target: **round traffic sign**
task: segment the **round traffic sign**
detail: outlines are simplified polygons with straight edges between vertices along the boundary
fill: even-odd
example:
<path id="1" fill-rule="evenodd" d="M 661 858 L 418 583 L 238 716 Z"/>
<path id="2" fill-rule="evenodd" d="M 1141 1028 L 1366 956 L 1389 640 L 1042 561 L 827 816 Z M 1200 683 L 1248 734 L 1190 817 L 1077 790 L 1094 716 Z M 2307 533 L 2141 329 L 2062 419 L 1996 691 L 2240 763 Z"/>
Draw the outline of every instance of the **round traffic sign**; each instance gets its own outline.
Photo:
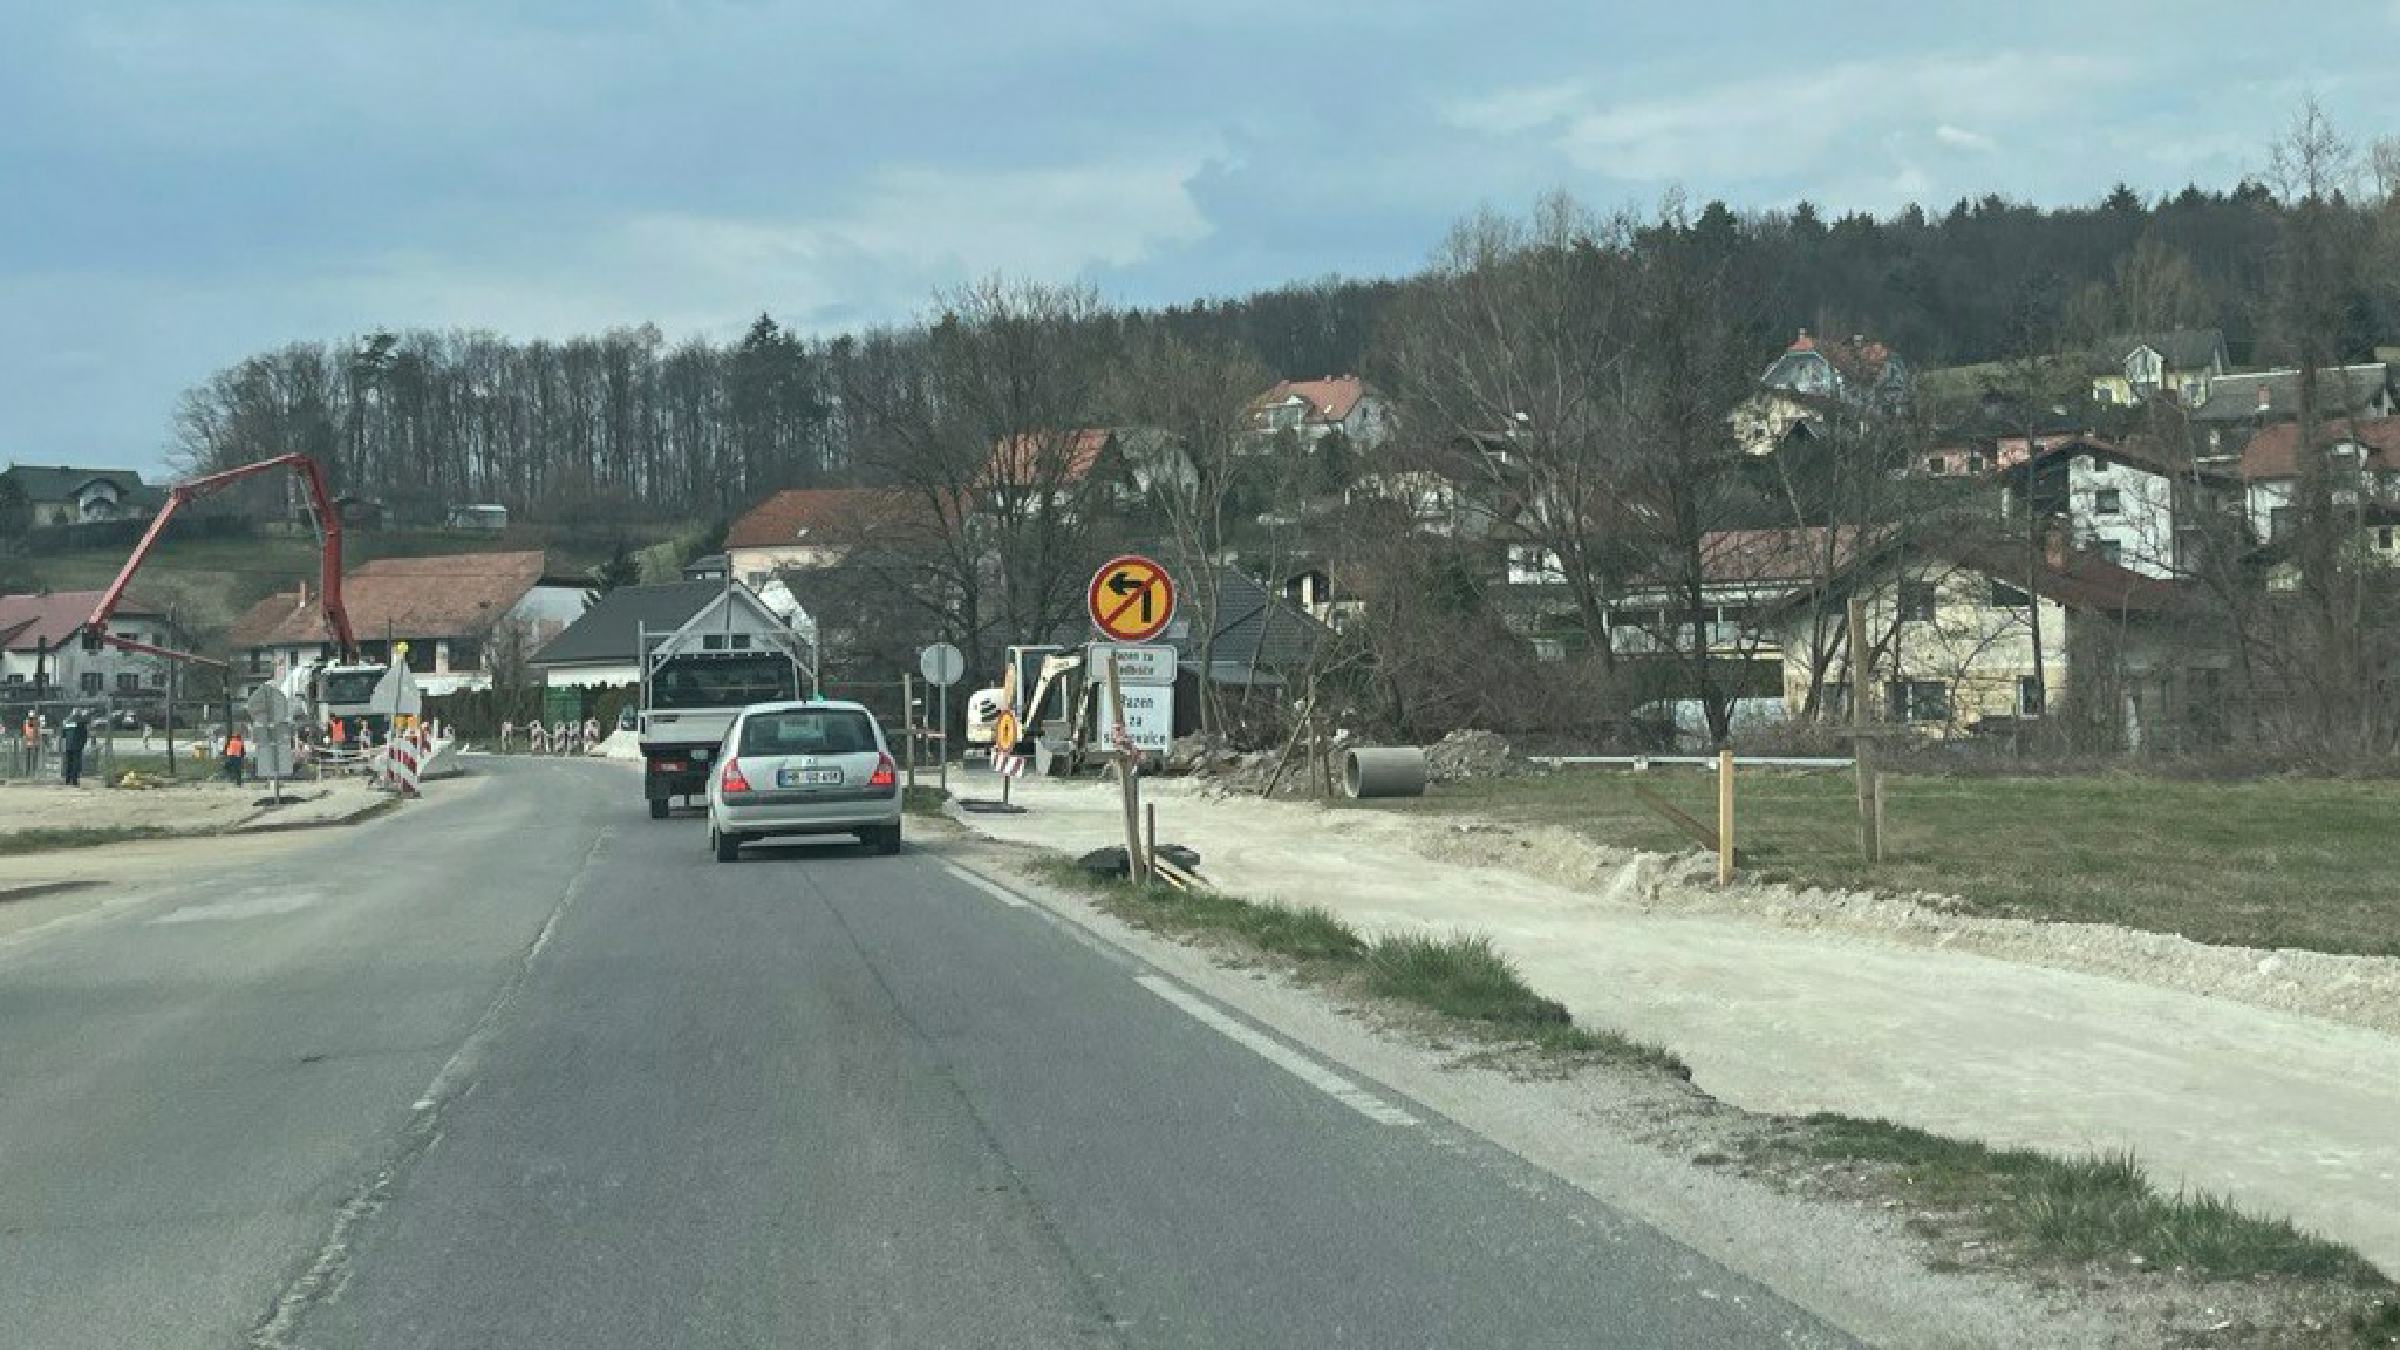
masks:
<path id="1" fill-rule="evenodd" d="M 1003 709 L 998 716 L 993 727 L 993 743 L 996 749 L 1005 754 L 1013 751 L 1019 736 L 1018 722 L 1013 712 Z"/>
<path id="2" fill-rule="evenodd" d="M 1144 642 L 1164 630 L 1173 616 L 1176 602 L 1175 588 L 1165 568 L 1156 561 L 1139 555 L 1124 555 L 1108 561 L 1095 573 L 1087 592 L 1088 609 L 1095 628 L 1110 639 L 1121 642 Z"/>
<path id="3" fill-rule="evenodd" d="M 920 655 L 920 672 L 927 681 L 938 687 L 946 687 L 956 682 L 964 673 L 965 660 L 959 648 L 943 641 L 924 648 Z"/>

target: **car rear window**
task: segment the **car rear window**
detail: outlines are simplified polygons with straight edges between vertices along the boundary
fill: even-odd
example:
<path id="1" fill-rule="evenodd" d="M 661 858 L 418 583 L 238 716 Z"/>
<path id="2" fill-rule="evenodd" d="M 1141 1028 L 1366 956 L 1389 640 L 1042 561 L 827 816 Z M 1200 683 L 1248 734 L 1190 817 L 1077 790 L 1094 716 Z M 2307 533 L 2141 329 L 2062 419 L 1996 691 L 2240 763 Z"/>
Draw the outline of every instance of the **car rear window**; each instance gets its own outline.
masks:
<path id="1" fill-rule="evenodd" d="M 872 724 L 863 712 L 845 709 L 802 709 L 750 714 L 744 721 L 738 752 L 748 755 L 835 755 L 873 752 L 877 748 Z"/>

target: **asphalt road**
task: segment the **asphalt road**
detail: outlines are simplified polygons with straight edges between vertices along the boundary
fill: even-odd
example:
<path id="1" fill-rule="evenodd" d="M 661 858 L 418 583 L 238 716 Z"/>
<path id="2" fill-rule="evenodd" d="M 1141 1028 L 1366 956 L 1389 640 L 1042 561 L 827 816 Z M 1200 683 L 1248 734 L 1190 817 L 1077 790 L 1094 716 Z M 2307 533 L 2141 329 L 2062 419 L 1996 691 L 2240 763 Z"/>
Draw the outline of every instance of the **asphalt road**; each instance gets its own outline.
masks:
<path id="1" fill-rule="evenodd" d="M 1380 1089 L 1355 1083 L 1137 963 L 963 880 L 921 847 L 893 859 L 821 844 L 715 865 L 692 818 L 649 822 L 630 775 L 609 764 L 488 764 L 491 782 L 148 899 L 0 944 L 0 1345 L 34 1347 L 460 1347 L 1743 1346 L 1849 1344 L 1761 1289 Z"/>

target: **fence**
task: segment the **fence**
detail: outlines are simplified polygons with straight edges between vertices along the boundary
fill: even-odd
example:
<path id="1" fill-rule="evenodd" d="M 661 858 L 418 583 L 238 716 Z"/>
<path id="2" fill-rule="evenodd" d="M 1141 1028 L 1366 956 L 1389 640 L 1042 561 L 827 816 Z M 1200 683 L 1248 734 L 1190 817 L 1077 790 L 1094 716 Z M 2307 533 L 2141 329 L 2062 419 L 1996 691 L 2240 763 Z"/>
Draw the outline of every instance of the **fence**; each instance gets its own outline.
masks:
<path id="1" fill-rule="evenodd" d="M 89 735 L 82 764 L 85 775 L 98 782 L 131 769 L 173 776 L 204 775 L 214 770 L 216 748 L 225 729 L 226 707 L 222 700 L 139 700 L 121 704 L 109 696 L 0 701 L 0 780 L 59 779 L 62 771 L 62 731 L 68 721 L 81 716 Z M 29 742 L 23 731 L 29 718 L 35 723 L 35 735 Z M 246 714 L 236 706 L 236 725 L 246 724 Z"/>

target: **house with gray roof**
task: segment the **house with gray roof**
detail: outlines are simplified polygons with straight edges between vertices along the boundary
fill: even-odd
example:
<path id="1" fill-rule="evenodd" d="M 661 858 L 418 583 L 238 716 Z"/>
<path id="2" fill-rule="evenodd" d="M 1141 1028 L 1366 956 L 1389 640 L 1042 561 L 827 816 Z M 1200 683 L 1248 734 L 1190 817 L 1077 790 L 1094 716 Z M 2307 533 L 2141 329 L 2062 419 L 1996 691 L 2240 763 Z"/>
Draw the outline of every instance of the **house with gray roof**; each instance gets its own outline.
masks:
<path id="1" fill-rule="evenodd" d="M 2095 401 L 2122 406 L 2134 406 L 2159 393 L 2173 393 L 2187 406 L 2195 406 L 2206 400 L 2211 383 L 2231 369 L 2221 329 L 2175 329 L 2159 333 L 2119 335 L 2103 343 L 2095 354 L 2098 366 L 2091 384 Z"/>
<path id="2" fill-rule="evenodd" d="M 156 513 L 166 497 L 163 489 L 146 485 L 135 471 L 67 466 L 13 465 L 0 473 L 0 481 L 14 488 L 30 510 L 29 526 L 39 528 L 146 518 Z"/>
<path id="3" fill-rule="evenodd" d="M 639 643 L 642 632 L 657 635 L 675 632 L 727 590 L 727 583 L 721 578 L 619 587 L 597 598 L 575 622 L 542 647 L 527 662 L 545 685 L 567 687 L 623 686 L 640 683 Z"/>

